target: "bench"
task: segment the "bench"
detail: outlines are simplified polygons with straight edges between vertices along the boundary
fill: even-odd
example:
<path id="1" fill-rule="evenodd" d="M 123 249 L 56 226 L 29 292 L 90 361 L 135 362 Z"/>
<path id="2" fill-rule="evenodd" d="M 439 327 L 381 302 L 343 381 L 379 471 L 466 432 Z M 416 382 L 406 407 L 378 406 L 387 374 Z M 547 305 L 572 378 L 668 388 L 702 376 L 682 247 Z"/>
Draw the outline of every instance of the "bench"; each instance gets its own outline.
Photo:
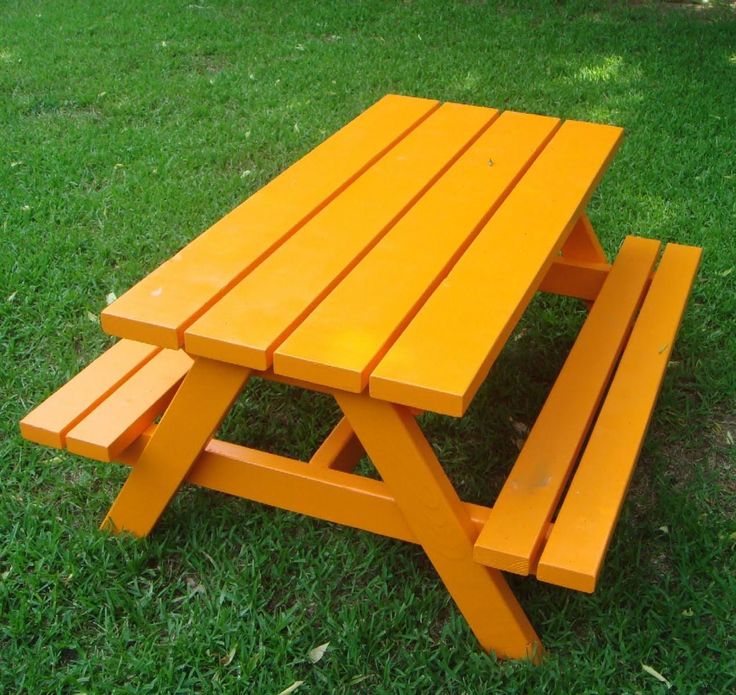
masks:
<path id="1" fill-rule="evenodd" d="M 533 427 L 474 547 L 474 559 L 484 564 L 522 575 L 533 573 L 542 581 L 592 593 L 648 426 L 700 258 L 700 248 L 668 244 L 653 280 L 649 278 L 660 246 L 657 241 L 631 237 L 627 238 Z M 577 469 L 552 526 L 551 521 L 577 462 Z M 582 457 L 577 459 L 590 432 Z"/>

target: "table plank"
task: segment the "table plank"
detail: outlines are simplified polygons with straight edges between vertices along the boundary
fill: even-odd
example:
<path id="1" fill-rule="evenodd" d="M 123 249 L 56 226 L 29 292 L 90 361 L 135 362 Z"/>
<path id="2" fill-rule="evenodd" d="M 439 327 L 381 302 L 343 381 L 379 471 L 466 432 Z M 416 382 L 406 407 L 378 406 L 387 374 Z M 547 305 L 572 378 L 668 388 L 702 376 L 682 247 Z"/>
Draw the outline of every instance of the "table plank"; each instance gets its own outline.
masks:
<path id="1" fill-rule="evenodd" d="M 558 126 L 559 119 L 505 111 L 490 127 L 285 341 L 274 353 L 274 372 L 354 392 L 360 392 L 367 384 L 370 371 L 504 198 Z"/>
<path id="2" fill-rule="evenodd" d="M 280 244 L 345 188 L 438 106 L 436 101 L 416 98 L 387 95 L 253 195 L 115 301 L 102 312 L 101 326 L 107 333 L 177 349 L 182 343 L 184 329 Z"/>
<path id="3" fill-rule="evenodd" d="M 573 121 L 566 121 L 455 266 L 374 370 L 369 381 L 371 395 L 377 398 L 459 417 L 464 413 L 514 326 L 523 312 L 611 159 L 622 135 L 620 128 Z"/>
<path id="4" fill-rule="evenodd" d="M 262 370 L 270 366 L 274 348 L 350 270 L 452 163 L 497 114 L 496 110 L 447 103 L 442 106 L 243 280 L 185 332 L 185 347 L 190 353 Z"/>

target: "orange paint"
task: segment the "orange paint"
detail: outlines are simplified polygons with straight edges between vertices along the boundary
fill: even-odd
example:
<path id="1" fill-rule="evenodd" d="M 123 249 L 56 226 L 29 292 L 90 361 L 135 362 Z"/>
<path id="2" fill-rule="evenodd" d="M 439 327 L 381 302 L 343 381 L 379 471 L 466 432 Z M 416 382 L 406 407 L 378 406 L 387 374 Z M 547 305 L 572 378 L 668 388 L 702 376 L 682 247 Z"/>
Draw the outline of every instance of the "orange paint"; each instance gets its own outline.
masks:
<path id="1" fill-rule="evenodd" d="M 31 441 L 49 446 L 60 448 L 65 446 L 66 433 L 118 388 L 158 352 L 158 348 L 129 340 L 121 340 L 50 396 L 41 404 L 20 421 L 20 426 L 23 437 Z"/>
<path id="2" fill-rule="evenodd" d="M 162 412 L 193 363 L 191 358 L 181 351 L 162 350 L 143 366 L 67 434 L 67 447 L 70 452 L 98 460 L 110 461 L 135 440 Z"/>
<path id="3" fill-rule="evenodd" d="M 491 126 L 308 317 L 275 352 L 273 371 L 358 393 L 365 388 L 371 371 L 467 246 L 480 227 L 492 215 L 559 124 L 557 119 L 506 112 Z M 434 228 L 442 233 L 429 233 Z"/>
<path id="4" fill-rule="evenodd" d="M 423 192 L 436 180 L 471 141 L 497 115 L 494 110 L 447 104 L 438 109 L 410 134 L 235 287 L 209 311 L 185 332 L 185 345 L 188 352 L 261 370 L 270 367 L 274 348 L 402 216 Z"/>
<path id="5" fill-rule="evenodd" d="M 562 126 L 454 267 L 373 371 L 370 380 L 370 394 L 376 398 L 455 416 L 464 414 L 474 395 L 537 288 L 613 155 L 622 135 L 620 128 L 567 121 Z"/>
<path id="6" fill-rule="evenodd" d="M 183 330 L 286 239 L 340 193 L 439 105 L 436 101 L 388 95 L 266 185 L 106 308 L 101 315 L 102 328 L 109 333 L 170 348 L 179 348 L 183 341 Z"/>
<path id="7" fill-rule="evenodd" d="M 161 420 L 156 437 L 150 440 L 139 459 L 140 464 L 131 473 L 104 520 L 101 526 L 116 532 L 125 531 L 145 537 L 151 530 L 201 452 L 206 446 L 248 378 L 248 369 L 202 359 L 195 360 Z"/>
<path id="8" fill-rule="evenodd" d="M 656 260 L 660 245 L 657 241 L 628 237 L 544 405 L 496 502 L 488 523 L 475 544 L 474 557 L 478 562 L 518 574 L 528 574 L 534 571 L 546 530 L 607 386 L 647 287 L 649 276 Z"/>
<path id="9" fill-rule="evenodd" d="M 589 593 L 594 590 L 602 565 L 665 373 L 675 338 L 701 256 L 701 249 L 668 243 L 634 327 L 584 453 L 558 515 L 555 526 L 542 553 L 537 572 L 538 579 Z"/>

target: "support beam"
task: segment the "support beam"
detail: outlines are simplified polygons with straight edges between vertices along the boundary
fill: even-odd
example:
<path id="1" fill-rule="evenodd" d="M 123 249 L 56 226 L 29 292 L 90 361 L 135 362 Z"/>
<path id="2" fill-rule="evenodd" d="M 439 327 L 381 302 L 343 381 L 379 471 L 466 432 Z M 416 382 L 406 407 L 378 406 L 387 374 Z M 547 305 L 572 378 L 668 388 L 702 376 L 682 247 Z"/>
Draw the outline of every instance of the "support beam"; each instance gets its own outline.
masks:
<path id="1" fill-rule="evenodd" d="M 581 213 L 562 248 L 562 255 L 565 259 L 605 263 L 607 260 L 606 255 L 589 219 L 586 213 Z"/>
<path id="2" fill-rule="evenodd" d="M 572 297 L 591 302 L 596 299 L 612 267 L 606 263 L 569 260 L 559 256 L 551 265 L 539 287 L 540 291 Z"/>
<path id="3" fill-rule="evenodd" d="M 282 375 L 276 374 L 270 369 L 262 371 L 252 371 L 251 376 L 278 383 L 298 388 L 321 393 L 332 396 L 333 390 L 329 387 L 319 385 Z"/>
<path id="4" fill-rule="evenodd" d="M 406 522 L 393 497 L 383 482 L 336 470 L 309 465 L 301 461 L 217 440 L 212 440 L 189 471 L 186 482 L 217 491 L 400 540 L 414 543 L 418 541 Z M 119 462 L 137 467 L 141 454 L 156 431 L 158 425 L 153 425 L 119 457 Z M 465 510 L 471 521 L 472 535 L 476 537 L 487 520 L 490 508 L 465 502 Z"/>
<path id="5" fill-rule="evenodd" d="M 313 466 L 348 472 L 353 471 L 365 453 L 362 446 L 355 435 L 347 419 L 343 417 L 311 458 L 309 463 Z"/>

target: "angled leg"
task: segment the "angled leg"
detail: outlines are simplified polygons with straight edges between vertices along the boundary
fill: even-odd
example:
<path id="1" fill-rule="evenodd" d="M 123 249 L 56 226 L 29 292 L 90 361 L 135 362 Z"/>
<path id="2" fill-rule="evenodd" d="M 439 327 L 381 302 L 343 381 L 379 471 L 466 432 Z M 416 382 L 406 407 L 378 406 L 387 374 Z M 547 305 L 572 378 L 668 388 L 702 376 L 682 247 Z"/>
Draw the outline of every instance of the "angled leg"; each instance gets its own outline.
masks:
<path id="1" fill-rule="evenodd" d="M 562 256 L 569 260 L 576 260 L 594 262 L 607 262 L 605 253 L 586 213 L 582 212 L 579 217 L 562 248 Z"/>
<path id="2" fill-rule="evenodd" d="M 154 436 L 148 443 L 113 504 L 102 524 L 102 528 L 108 528 L 116 532 L 128 531 L 142 537 L 149 533 L 187 475 L 200 453 L 210 440 L 249 376 L 250 369 L 200 358 L 194 363 L 164 414 Z"/>
<path id="3" fill-rule="evenodd" d="M 310 464 L 316 467 L 351 472 L 355 469 L 364 454 L 363 448 L 352 430 L 347 419 L 343 417 L 311 458 Z"/>
<path id="4" fill-rule="evenodd" d="M 368 454 L 392 493 L 408 524 L 422 546 L 484 649 L 495 651 L 499 657 L 536 658 L 542 653 L 540 641 L 500 572 L 475 563 L 472 556 L 475 533 L 469 516 L 414 418 L 406 408 L 371 399 L 367 395 L 336 392 L 335 397 Z"/>

